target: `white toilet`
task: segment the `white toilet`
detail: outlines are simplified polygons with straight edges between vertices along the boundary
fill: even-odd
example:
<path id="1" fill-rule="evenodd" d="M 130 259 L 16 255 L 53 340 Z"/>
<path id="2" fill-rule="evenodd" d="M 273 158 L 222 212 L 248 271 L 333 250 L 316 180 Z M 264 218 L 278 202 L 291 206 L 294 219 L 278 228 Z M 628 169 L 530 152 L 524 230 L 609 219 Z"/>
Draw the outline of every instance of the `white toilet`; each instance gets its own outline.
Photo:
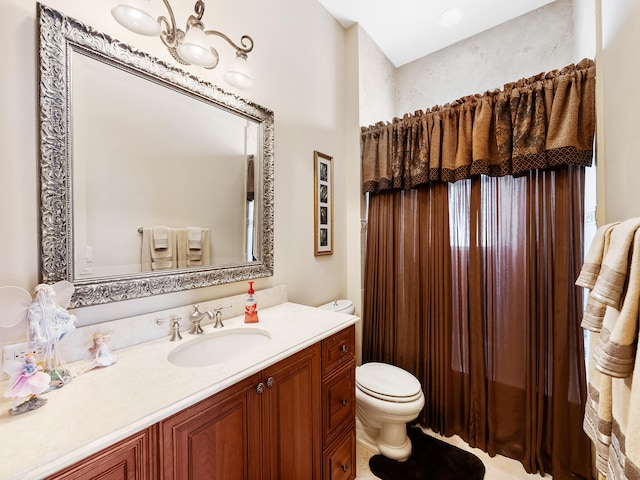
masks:
<path id="1" fill-rule="evenodd" d="M 412 449 L 411 442 L 407 435 L 406 424 L 416 419 L 425 404 L 425 400 L 421 385 L 417 378 L 410 373 L 398 367 L 386 363 L 370 362 L 356 368 L 356 390 L 357 442 L 369 450 L 395 460 L 404 461 L 410 456 Z M 337 300 L 319 307 L 329 310 L 352 314 L 354 310 L 352 302 L 345 300 Z"/>
<path id="2" fill-rule="evenodd" d="M 358 423 L 357 439 L 360 444 L 373 451 L 395 460 L 404 461 L 411 455 L 412 446 L 406 430 L 406 423 L 415 420 L 425 404 L 424 395 L 419 381 L 410 373 L 398 367 L 386 363 L 370 362 L 356 368 L 356 410 Z"/>

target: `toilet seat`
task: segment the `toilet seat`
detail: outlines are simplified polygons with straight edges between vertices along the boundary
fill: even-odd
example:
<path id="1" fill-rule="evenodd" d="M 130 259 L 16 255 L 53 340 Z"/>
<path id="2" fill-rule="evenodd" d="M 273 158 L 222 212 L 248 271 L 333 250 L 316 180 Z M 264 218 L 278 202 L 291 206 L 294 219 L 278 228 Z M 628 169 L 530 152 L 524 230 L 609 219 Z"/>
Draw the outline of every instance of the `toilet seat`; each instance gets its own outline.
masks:
<path id="1" fill-rule="evenodd" d="M 389 364 L 374 362 L 370 362 L 356 368 L 356 385 L 359 390 L 372 397 L 391 402 L 402 403 L 412 402 L 418 399 L 423 395 L 421 386 L 418 380 L 410 373 L 398 367 Z"/>

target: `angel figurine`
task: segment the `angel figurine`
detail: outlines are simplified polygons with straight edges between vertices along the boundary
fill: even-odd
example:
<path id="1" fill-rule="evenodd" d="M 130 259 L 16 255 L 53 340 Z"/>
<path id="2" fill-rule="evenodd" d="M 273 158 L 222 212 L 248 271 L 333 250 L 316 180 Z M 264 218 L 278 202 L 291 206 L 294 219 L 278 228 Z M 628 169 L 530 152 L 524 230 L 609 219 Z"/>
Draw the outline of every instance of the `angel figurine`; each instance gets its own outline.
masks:
<path id="1" fill-rule="evenodd" d="M 70 381 L 71 377 L 64 363 L 60 349 L 60 343 L 63 337 L 75 329 L 76 317 L 67 312 L 66 307 L 70 302 L 74 287 L 70 282 L 62 281 L 53 285 L 41 284 L 35 287 L 36 298 L 29 307 L 28 313 L 31 342 L 42 347 L 45 353 L 45 371 L 51 375 L 51 388 L 59 388 Z"/>
<path id="2" fill-rule="evenodd" d="M 32 352 L 25 355 L 25 361 L 24 366 L 13 375 L 9 382 L 10 387 L 4 394 L 5 397 L 15 397 L 16 399 L 12 407 L 9 411 L 11 415 L 16 415 L 39 408 L 47 402 L 47 400 L 36 395 L 48 390 L 51 378 L 50 375 L 42 371 L 42 367 L 36 364 L 36 357 Z M 29 397 L 23 402 L 18 404 L 24 397 Z"/>
<path id="3" fill-rule="evenodd" d="M 107 335 L 96 333 L 93 338 L 93 345 L 88 349 L 93 355 L 93 359 L 85 367 L 80 370 L 76 376 L 78 376 L 92 369 L 96 368 L 109 366 L 117 362 L 117 356 L 111 352 L 105 340 L 109 336 Z"/>

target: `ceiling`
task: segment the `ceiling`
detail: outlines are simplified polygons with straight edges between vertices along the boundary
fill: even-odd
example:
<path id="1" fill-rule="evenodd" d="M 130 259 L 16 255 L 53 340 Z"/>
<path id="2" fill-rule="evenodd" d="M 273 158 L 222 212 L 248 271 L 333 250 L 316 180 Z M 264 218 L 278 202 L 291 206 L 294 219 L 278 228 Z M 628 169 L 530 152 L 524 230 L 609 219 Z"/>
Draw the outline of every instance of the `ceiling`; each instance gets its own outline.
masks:
<path id="1" fill-rule="evenodd" d="M 396 67 L 398 67 L 524 14 L 550 3 L 554 0 L 378 0 L 318 0 L 346 29 L 355 23 L 360 25 Z M 455 7 L 462 9 L 464 15 L 455 26 L 445 27 L 439 25 L 438 20 L 444 12 Z"/>

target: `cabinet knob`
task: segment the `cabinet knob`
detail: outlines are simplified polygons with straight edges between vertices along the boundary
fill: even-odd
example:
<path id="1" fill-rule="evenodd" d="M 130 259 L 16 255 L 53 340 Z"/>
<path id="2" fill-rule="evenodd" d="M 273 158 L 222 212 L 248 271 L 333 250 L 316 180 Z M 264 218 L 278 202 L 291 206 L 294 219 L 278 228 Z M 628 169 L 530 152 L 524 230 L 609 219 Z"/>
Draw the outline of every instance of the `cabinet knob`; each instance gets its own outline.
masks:
<path id="1" fill-rule="evenodd" d="M 348 468 L 348 465 L 344 464 L 340 466 L 342 467 L 341 468 L 343 472 L 347 472 Z"/>
<path id="2" fill-rule="evenodd" d="M 347 404 L 347 399 L 343 399 L 339 401 L 341 402 L 340 403 L 344 406 L 348 405 Z"/>
<path id="3" fill-rule="evenodd" d="M 347 351 L 347 346 L 344 344 L 342 344 L 340 350 L 342 353 L 346 353 Z"/>
<path id="4" fill-rule="evenodd" d="M 267 388 L 269 388 L 269 389 L 273 387 L 275 382 L 274 378 L 270 376 L 267 380 L 266 383 Z"/>
<path id="5" fill-rule="evenodd" d="M 262 394 L 264 391 L 265 387 L 264 383 L 261 382 L 257 384 L 255 388 L 257 394 Z"/>

